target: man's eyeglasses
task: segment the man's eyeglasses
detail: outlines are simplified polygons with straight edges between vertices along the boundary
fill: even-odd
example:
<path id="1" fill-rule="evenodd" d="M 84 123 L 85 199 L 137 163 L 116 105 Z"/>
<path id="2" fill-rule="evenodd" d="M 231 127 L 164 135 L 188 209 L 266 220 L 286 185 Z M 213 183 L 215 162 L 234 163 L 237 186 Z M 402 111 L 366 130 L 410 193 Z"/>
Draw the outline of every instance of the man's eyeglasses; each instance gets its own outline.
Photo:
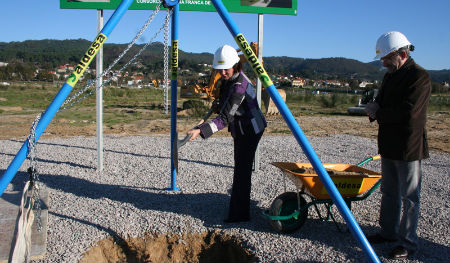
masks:
<path id="1" fill-rule="evenodd" d="M 382 60 L 389 60 L 393 58 L 397 55 L 399 55 L 399 52 L 398 51 L 394 51 L 390 53 L 389 54 L 379 59 Z"/>

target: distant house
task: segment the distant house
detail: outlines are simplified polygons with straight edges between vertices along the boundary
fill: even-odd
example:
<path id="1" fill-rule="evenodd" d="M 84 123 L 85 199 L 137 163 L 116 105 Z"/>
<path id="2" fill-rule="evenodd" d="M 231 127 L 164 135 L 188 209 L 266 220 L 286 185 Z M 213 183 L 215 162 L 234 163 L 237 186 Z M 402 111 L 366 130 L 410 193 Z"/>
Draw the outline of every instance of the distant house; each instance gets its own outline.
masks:
<path id="1" fill-rule="evenodd" d="M 327 80 L 323 82 L 324 85 L 331 86 L 340 86 L 344 85 L 339 81 L 335 80 Z"/>
<path id="2" fill-rule="evenodd" d="M 368 85 L 372 85 L 373 83 L 365 81 L 362 81 L 359 85 L 360 88 L 364 88 Z"/>
<path id="3" fill-rule="evenodd" d="M 295 87 L 302 87 L 306 85 L 306 80 L 302 78 L 296 78 L 292 80 L 292 86 Z"/>
<path id="4" fill-rule="evenodd" d="M 52 71 L 48 71 L 48 74 L 50 74 L 54 76 L 58 79 L 59 79 L 61 75 L 56 72 L 55 70 L 50 70 Z"/>
<path id="5" fill-rule="evenodd" d="M 57 68 L 56 71 L 58 73 L 65 73 L 66 71 L 66 67 L 65 66 L 61 66 Z"/>
<path id="6" fill-rule="evenodd" d="M 140 83 L 142 83 L 144 79 L 144 76 L 135 76 L 134 79 L 137 84 Z"/>

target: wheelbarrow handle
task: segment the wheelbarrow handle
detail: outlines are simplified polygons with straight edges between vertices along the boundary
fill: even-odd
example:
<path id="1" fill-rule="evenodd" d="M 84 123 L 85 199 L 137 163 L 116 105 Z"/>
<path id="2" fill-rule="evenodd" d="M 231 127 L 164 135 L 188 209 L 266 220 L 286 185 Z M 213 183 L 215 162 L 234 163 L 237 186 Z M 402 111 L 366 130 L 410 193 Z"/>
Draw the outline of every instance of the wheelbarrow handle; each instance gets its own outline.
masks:
<path id="1" fill-rule="evenodd" d="M 359 167 L 371 161 L 380 159 L 382 157 L 379 154 L 378 155 L 372 156 L 365 159 L 356 165 L 357 166 Z"/>
<path id="2" fill-rule="evenodd" d="M 266 210 L 262 211 L 262 214 L 267 217 L 271 220 L 289 220 L 293 218 L 294 218 L 296 221 L 301 213 L 301 211 L 300 210 L 296 210 L 292 213 L 289 215 L 279 216 L 275 216 L 271 214 L 270 210 Z"/>
<path id="3" fill-rule="evenodd" d="M 381 155 L 379 154 L 374 156 L 373 155 L 372 160 L 376 160 L 381 159 Z"/>

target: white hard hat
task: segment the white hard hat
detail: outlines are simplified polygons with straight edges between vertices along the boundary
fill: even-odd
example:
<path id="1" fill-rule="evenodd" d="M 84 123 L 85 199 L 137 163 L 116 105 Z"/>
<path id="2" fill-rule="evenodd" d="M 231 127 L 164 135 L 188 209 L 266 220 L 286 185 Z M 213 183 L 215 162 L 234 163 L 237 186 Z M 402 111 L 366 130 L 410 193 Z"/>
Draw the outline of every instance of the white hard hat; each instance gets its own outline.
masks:
<path id="1" fill-rule="evenodd" d="M 390 31 L 380 36 L 376 44 L 376 55 L 375 59 L 379 59 L 387 55 L 392 52 L 397 50 L 403 47 L 410 46 L 411 44 L 407 38 L 406 37 L 406 36 L 399 32 L 395 31 Z"/>
<path id="2" fill-rule="evenodd" d="M 232 47 L 228 45 L 225 45 L 219 48 L 218 48 L 214 55 L 213 66 L 214 69 L 229 69 L 233 67 L 236 63 L 240 61 L 240 59 L 238 55 L 236 50 Z"/>

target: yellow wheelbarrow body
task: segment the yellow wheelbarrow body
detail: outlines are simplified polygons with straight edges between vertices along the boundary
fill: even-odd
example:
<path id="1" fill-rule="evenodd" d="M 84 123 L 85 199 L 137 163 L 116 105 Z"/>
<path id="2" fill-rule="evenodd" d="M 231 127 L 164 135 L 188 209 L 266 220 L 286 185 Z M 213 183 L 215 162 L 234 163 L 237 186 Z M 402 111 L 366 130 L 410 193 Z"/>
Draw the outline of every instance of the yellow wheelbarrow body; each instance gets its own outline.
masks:
<path id="1" fill-rule="evenodd" d="M 324 167 L 329 173 L 330 177 L 343 197 L 355 197 L 363 194 L 373 187 L 381 178 L 381 174 L 355 165 L 347 164 L 343 164 L 323 163 Z M 326 199 L 331 199 L 325 187 L 322 183 L 318 175 L 314 171 L 311 163 L 276 162 L 273 163 L 273 165 L 277 167 L 300 189 L 319 200 Z"/>

